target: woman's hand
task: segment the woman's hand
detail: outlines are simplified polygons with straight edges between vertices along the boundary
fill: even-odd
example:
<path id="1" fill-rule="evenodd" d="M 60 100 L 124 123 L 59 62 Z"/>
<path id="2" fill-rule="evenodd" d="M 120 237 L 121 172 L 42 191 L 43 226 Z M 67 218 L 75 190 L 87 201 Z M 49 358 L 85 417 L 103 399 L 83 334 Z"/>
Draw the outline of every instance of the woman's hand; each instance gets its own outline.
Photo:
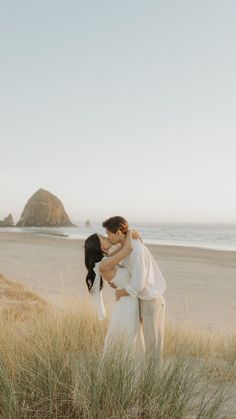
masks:
<path id="1" fill-rule="evenodd" d="M 123 249 L 124 249 L 127 255 L 128 255 L 132 252 L 133 248 L 133 246 L 132 231 L 130 230 L 129 229 L 126 235 L 126 239 L 125 244 Z"/>
<path id="2" fill-rule="evenodd" d="M 143 241 L 139 232 L 135 230 L 132 230 L 132 238 L 138 240 L 140 240 L 142 243 Z"/>

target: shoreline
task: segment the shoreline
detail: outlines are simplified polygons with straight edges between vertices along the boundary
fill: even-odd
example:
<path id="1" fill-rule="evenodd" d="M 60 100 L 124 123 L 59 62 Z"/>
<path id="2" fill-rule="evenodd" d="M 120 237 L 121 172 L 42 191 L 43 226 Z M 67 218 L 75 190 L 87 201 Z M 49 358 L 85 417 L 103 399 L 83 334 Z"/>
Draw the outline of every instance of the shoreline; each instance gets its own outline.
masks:
<path id="1" fill-rule="evenodd" d="M 167 282 L 167 288 L 164 296 L 167 303 L 167 317 L 174 323 L 191 324 L 202 327 L 208 331 L 231 332 L 236 330 L 236 252 L 180 246 L 156 245 L 147 245 L 158 264 Z M 83 246 L 84 240 L 80 239 L 68 240 L 60 236 L 43 235 L 25 232 L 16 232 L 8 233 L 0 231 L 0 274 L 9 279 L 23 283 L 50 301 L 67 304 L 70 299 L 78 303 L 91 300 L 85 284 L 86 270 L 84 264 L 84 251 Z M 104 299 L 108 309 L 115 302 L 114 291 L 105 283 L 104 290 Z"/>
<path id="2" fill-rule="evenodd" d="M 153 242 L 153 240 L 149 239 L 145 240 L 144 238 L 143 243 L 149 247 L 168 248 L 194 249 L 198 250 L 211 251 L 215 252 L 215 251 L 228 253 L 236 253 L 236 248 L 233 248 L 225 246 L 219 247 L 221 246 L 207 245 L 203 245 L 184 243 L 159 242 L 157 243 Z M 8 236 L 8 234 L 12 235 L 16 235 L 16 237 L 19 235 L 27 235 L 37 237 L 39 236 L 44 237 L 49 237 L 62 239 L 66 239 L 70 241 L 75 241 L 84 242 L 85 238 L 74 237 L 67 234 L 62 233 L 58 232 L 42 232 L 18 231 L 20 232 L 12 231 L 1 231 L 0 227 L 0 235 L 4 235 Z"/>

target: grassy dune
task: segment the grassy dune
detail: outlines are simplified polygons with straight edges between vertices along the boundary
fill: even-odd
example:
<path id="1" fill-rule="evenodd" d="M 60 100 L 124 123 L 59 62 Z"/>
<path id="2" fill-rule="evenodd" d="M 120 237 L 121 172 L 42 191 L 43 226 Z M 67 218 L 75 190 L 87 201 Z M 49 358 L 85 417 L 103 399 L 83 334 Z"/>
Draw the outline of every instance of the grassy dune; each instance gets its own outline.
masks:
<path id="1" fill-rule="evenodd" d="M 33 314 L 37 315 L 41 313 L 45 310 L 48 305 L 46 301 L 37 294 L 28 289 L 21 284 L 16 282 L 11 281 L 7 279 L 0 274 L 0 310 L 1 318 L 8 319 L 20 320 L 24 320 L 28 318 L 31 318 Z"/>
<path id="2" fill-rule="evenodd" d="M 0 413 L 2 418 L 16 419 L 21 418 L 155 418 L 236 418 L 236 410 L 232 399 L 236 378 L 236 336 L 225 337 L 217 335 L 208 335 L 198 330 L 167 324 L 166 330 L 163 366 L 159 366 L 155 360 L 146 361 L 137 369 L 132 360 L 132 356 L 120 347 L 116 348 L 105 359 L 100 358 L 108 321 L 98 322 L 88 307 L 80 307 L 70 304 L 67 309 L 60 309 L 50 306 L 43 300 L 20 285 L 1 278 L 1 289 L 5 289 L 2 299 L 3 305 L 0 323 Z"/>

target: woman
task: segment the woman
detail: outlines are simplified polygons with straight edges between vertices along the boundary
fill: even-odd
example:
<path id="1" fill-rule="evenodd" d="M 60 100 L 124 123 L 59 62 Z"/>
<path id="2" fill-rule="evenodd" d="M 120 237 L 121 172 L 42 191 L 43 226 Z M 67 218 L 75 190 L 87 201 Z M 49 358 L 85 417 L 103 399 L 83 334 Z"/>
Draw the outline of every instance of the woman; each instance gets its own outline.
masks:
<path id="1" fill-rule="evenodd" d="M 127 269 L 119 265 L 122 260 L 129 256 L 133 247 L 132 231 L 127 231 L 125 246 L 108 255 L 110 249 L 112 245 L 109 240 L 101 235 L 95 234 L 89 237 L 85 242 L 85 262 L 88 272 L 86 279 L 87 286 L 95 301 L 98 307 L 99 319 L 105 318 L 105 309 L 103 304 L 102 295 L 103 280 L 113 284 L 118 290 L 124 288 L 130 283 L 130 274 Z M 132 296 L 128 296 L 118 300 L 112 307 L 111 317 L 104 345 L 104 353 L 115 344 L 120 341 L 124 342 L 130 348 L 134 349 L 138 352 L 144 352 L 142 333 L 139 315 L 139 302 L 138 298 Z"/>

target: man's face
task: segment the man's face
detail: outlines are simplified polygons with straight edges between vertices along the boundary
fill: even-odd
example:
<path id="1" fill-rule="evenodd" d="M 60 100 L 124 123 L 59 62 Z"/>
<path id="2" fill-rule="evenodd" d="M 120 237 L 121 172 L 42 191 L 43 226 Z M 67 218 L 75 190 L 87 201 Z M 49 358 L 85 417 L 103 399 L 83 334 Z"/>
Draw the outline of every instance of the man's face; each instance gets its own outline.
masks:
<path id="1" fill-rule="evenodd" d="M 111 243 L 115 245 L 116 244 L 120 243 L 121 237 L 122 234 L 120 230 L 119 229 L 116 233 L 110 232 L 112 231 L 107 230 L 107 235 L 110 242 Z"/>

